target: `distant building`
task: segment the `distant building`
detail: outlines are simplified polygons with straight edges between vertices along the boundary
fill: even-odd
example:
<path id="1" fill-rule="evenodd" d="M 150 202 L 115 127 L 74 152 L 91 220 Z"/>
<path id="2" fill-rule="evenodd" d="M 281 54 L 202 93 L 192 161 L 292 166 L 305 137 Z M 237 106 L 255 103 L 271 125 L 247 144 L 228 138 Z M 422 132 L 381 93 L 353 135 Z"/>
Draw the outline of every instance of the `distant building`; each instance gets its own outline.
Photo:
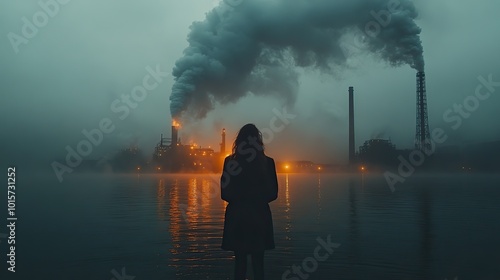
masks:
<path id="1" fill-rule="evenodd" d="M 221 152 L 216 152 L 210 148 L 204 148 L 195 144 L 183 145 L 178 136 L 178 126 L 172 126 L 172 138 L 164 138 L 162 134 L 160 141 L 155 148 L 153 156 L 153 167 L 156 172 L 220 172 L 222 169 L 222 165 L 225 149 L 225 129 L 223 129 L 222 135 Z"/>
<path id="2" fill-rule="evenodd" d="M 144 166 L 146 162 L 146 159 L 137 145 L 133 145 L 129 147 L 121 150 L 116 153 L 111 160 L 111 164 L 113 168 L 113 171 L 118 172 L 130 172 L 136 170 L 140 166 Z"/>
<path id="3" fill-rule="evenodd" d="M 383 166 L 392 166 L 397 164 L 397 159 L 398 153 L 394 144 L 390 140 L 380 139 L 371 139 L 366 141 L 359 149 L 358 158 L 358 162 L 362 164 L 370 165 Z"/>

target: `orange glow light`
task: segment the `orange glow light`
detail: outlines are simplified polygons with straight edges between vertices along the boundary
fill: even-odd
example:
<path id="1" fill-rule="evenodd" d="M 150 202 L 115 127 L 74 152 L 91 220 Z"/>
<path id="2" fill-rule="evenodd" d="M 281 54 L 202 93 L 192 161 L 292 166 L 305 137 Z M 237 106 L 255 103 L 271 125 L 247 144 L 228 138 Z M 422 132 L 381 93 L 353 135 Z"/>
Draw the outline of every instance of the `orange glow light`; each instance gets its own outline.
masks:
<path id="1" fill-rule="evenodd" d="M 180 123 L 176 120 L 174 119 L 172 122 L 172 126 L 177 127 L 177 128 L 181 127 Z"/>

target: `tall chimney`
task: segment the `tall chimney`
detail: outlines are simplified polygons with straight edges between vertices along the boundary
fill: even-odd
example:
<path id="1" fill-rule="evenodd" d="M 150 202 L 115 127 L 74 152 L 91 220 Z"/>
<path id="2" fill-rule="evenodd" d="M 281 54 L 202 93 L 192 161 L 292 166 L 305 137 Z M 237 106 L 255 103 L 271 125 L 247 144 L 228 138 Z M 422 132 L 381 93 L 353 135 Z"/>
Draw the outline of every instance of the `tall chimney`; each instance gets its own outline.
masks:
<path id="1" fill-rule="evenodd" d="M 173 125 L 172 124 L 171 139 L 171 146 L 173 147 L 177 146 L 178 140 L 178 131 L 177 126 Z"/>
<path id="2" fill-rule="evenodd" d="M 220 152 L 222 156 L 225 156 L 226 137 L 226 132 L 225 128 L 223 128 L 222 133 L 221 135 L 222 139 L 220 146 Z"/>
<path id="3" fill-rule="evenodd" d="M 419 150 L 430 150 L 430 134 L 428 120 L 426 89 L 425 72 L 417 72 L 416 76 L 417 86 L 417 104 L 416 108 L 417 114 L 416 125 L 415 148 Z"/>
<path id="4" fill-rule="evenodd" d="M 351 87 L 349 87 L 349 164 L 354 164 L 355 158 L 355 145 L 354 124 L 354 89 L 351 85 Z"/>

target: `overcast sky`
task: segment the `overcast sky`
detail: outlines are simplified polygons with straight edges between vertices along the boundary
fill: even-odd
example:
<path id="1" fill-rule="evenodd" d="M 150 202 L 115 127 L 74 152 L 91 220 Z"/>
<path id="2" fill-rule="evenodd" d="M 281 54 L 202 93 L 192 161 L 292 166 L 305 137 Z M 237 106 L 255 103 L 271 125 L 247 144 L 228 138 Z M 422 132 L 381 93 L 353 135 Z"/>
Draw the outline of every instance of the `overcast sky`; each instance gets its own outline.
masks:
<path id="1" fill-rule="evenodd" d="M 0 5 L 0 56 L 1 127 L 2 133 L 0 150 L 3 163 L 20 165 L 34 162 L 49 167 L 52 160 L 65 157 L 67 145 L 74 147 L 85 137 L 81 131 L 96 129 L 102 119 L 109 118 L 115 127 L 92 152 L 87 158 L 97 159 L 136 142 L 146 153 L 151 154 L 162 133 L 170 137 L 170 96 L 174 79 L 171 74 L 163 78 L 129 114 L 112 109 L 112 104 L 123 105 L 120 96 L 130 94 L 133 88 L 142 84 L 148 67 L 170 73 L 186 47 L 191 23 L 205 19 L 206 13 L 218 5 L 218 1 L 210 0 L 175 1 L 167 0 L 120 1 L 72 0 L 58 8 L 43 26 L 30 31 L 30 39 L 23 36 L 24 19 L 43 21 L 42 9 L 37 1 L 3 1 Z M 297 100 L 289 111 L 297 116 L 267 145 L 268 153 L 278 159 L 308 159 L 318 162 L 344 162 L 347 158 L 348 117 L 347 92 L 349 86 L 355 86 L 356 147 L 372 137 L 391 139 L 398 148 L 411 148 L 414 142 L 415 130 L 415 70 L 407 65 L 395 67 L 369 53 L 361 53 L 349 58 L 346 67 L 335 68 L 331 73 L 323 73 L 313 68 L 296 69 L 300 73 Z M 500 81 L 500 39 L 498 35 L 500 2 L 492 0 L 468 1 L 438 0 L 421 0 L 414 3 L 419 14 L 416 22 L 422 28 L 421 37 L 426 65 L 429 120 L 431 129 L 441 126 L 451 138 L 444 144 L 460 144 L 499 140 L 500 100 L 500 86 L 455 130 L 442 117 L 445 112 L 474 94 L 479 82 L 478 77 L 492 75 L 494 81 Z M 283 109 L 283 100 L 250 94 L 235 103 L 217 106 L 204 119 L 186 123 L 179 136 L 185 144 L 191 141 L 218 149 L 220 129 L 226 127 L 230 141 L 242 125 L 251 122 L 265 129 L 274 115 L 273 108 Z M 23 43 L 12 43 L 13 34 L 23 37 Z"/>

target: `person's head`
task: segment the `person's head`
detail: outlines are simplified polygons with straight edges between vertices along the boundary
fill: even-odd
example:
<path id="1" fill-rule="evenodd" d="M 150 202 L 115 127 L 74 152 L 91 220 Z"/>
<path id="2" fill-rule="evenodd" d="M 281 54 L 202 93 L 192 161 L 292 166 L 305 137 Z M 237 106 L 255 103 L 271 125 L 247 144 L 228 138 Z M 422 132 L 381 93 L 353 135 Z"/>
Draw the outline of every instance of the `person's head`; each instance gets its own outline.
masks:
<path id="1" fill-rule="evenodd" d="M 238 154 L 241 154 L 243 150 L 251 149 L 255 149 L 259 153 L 264 153 L 264 146 L 262 138 L 262 134 L 254 124 L 246 124 L 240 129 L 236 138 L 233 144 L 232 152 L 234 156 L 238 156 Z"/>

